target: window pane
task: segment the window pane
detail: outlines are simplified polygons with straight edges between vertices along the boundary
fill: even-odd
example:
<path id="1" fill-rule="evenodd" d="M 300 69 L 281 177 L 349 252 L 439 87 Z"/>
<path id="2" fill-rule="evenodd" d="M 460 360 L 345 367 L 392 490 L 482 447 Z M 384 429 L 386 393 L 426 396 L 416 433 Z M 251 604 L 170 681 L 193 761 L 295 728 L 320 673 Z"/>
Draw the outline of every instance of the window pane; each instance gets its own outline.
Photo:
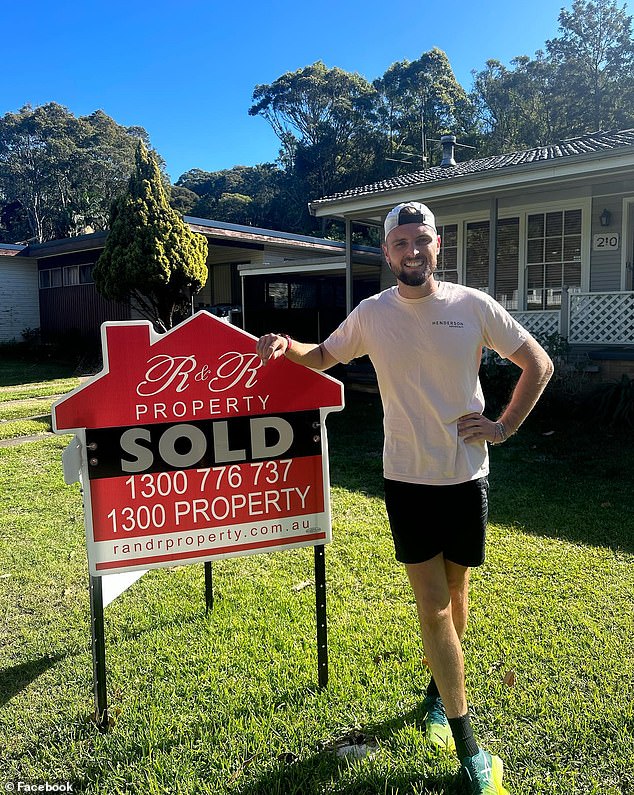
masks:
<path id="1" fill-rule="evenodd" d="M 543 307 L 543 292 L 541 288 L 535 288 L 528 291 L 527 298 L 527 309 L 531 310 L 542 309 Z"/>
<path id="2" fill-rule="evenodd" d="M 58 287 L 62 286 L 62 273 L 60 268 L 50 269 L 50 287 Z"/>
<path id="3" fill-rule="evenodd" d="M 581 258 L 581 237 L 576 235 L 564 238 L 564 243 L 563 258 L 566 260 L 573 260 Z"/>
<path id="4" fill-rule="evenodd" d="M 545 287 L 560 287 L 562 283 L 562 265 L 559 263 L 554 263 L 552 264 L 547 264 L 545 270 Z"/>
<path id="5" fill-rule="evenodd" d="M 288 309 L 288 287 L 287 283 L 269 283 L 267 286 L 267 303 L 275 309 Z"/>
<path id="6" fill-rule="evenodd" d="M 79 284 L 79 270 L 78 266 L 68 266 L 63 268 L 63 281 L 65 286 L 71 286 Z"/>
<path id="7" fill-rule="evenodd" d="M 518 310 L 519 239 L 519 218 L 512 218 L 499 221 L 498 226 L 497 252 L 495 282 L 496 287 L 495 296 L 496 300 L 508 310 Z"/>
<path id="8" fill-rule="evenodd" d="M 467 225 L 466 268 L 466 285 L 478 289 L 484 289 L 488 288 L 489 246 L 489 221 L 483 222 L 471 223 Z"/>
<path id="9" fill-rule="evenodd" d="M 527 309 L 541 309 L 543 304 L 542 291 L 544 274 L 542 265 L 527 266 Z"/>
<path id="10" fill-rule="evenodd" d="M 527 263 L 542 263 L 544 260 L 544 240 L 542 239 L 528 240 L 528 246 Z"/>
<path id="11" fill-rule="evenodd" d="M 457 270 L 457 248 L 452 248 L 450 249 L 445 249 L 444 253 L 443 262 L 443 269 Z"/>
<path id="12" fill-rule="evenodd" d="M 562 238 L 546 238 L 546 262 L 562 262 Z"/>
<path id="13" fill-rule="evenodd" d="M 543 285 L 544 273 L 543 265 L 532 265 L 527 268 L 527 285 L 529 290 Z"/>
<path id="14" fill-rule="evenodd" d="M 538 238 L 544 236 L 544 217 L 543 213 L 538 215 L 528 215 L 528 238 Z"/>
<path id="15" fill-rule="evenodd" d="M 567 235 L 581 235 L 581 220 L 582 214 L 580 210 L 565 211 L 564 233 Z"/>
<path id="16" fill-rule="evenodd" d="M 546 216 L 546 237 L 557 236 L 561 236 L 563 229 L 563 215 L 560 211 L 555 213 L 548 213 Z"/>
<path id="17" fill-rule="evenodd" d="M 300 309 L 315 308 L 317 305 L 317 285 L 314 283 L 294 283 L 290 284 L 291 290 L 290 309 Z"/>
<path id="18" fill-rule="evenodd" d="M 563 284 L 569 287 L 581 287 L 581 266 L 580 262 L 574 262 L 572 263 L 565 263 L 563 267 Z"/>
<path id="19" fill-rule="evenodd" d="M 92 272 L 94 266 L 91 264 L 79 265 L 79 280 L 81 284 L 89 283 L 93 283 Z"/>
<path id="20" fill-rule="evenodd" d="M 40 289 L 50 288 L 50 271 L 45 270 L 39 272 L 39 285 Z"/>
<path id="21" fill-rule="evenodd" d="M 457 246 L 457 224 L 445 225 L 447 226 L 442 227 L 442 232 L 440 232 L 442 240 L 442 246 L 446 248 L 453 247 Z"/>

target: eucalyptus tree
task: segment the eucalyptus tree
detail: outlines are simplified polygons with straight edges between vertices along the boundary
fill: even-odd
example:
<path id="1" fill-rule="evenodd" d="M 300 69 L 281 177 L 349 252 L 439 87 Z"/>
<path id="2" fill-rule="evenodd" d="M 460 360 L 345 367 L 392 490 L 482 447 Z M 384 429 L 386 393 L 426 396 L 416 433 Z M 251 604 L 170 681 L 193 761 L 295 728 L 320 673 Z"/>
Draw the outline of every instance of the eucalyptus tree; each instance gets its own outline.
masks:
<path id="1" fill-rule="evenodd" d="M 389 153 L 391 157 L 400 156 L 411 157 L 422 169 L 422 158 L 426 154 L 431 165 L 438 159 L 438 147 L 429 147 L 428 141 L 440 138 L 443 133 L 455 133 L 463 139 L 473 132 L 471 125 L 472 112 L 468 95 L 456 79 L 446 54 L 438 48 L 434 48 L 414 61 L 404 60 L 393 63 L 380 78 L 376 79 L 373 84 L 378 94 L 379 114 L 382 128 L 389 141 Z"/>
<path id="2" fill-rule="evenodd" d="M 562 9 L 559 16 L 560 35 L 546 42 L 547 52 L 556 74 L 556 80 L 561 89 L 558 98 L 560 116 L 559 123 L 561 135 L 574 135 L 593 130 L 630 127 L 634 122 L 634 40 L 632 36 L 632 17 L 626 13 L 625 6 L 619 8 L 615 0 L 574 0 L 571 9 Z"/>
<path id="3" fill-rule="evenodd" d="M 147 133 L 141 127 L 121 127 L 101 110 L 84 117 L 76 117 L 63 106 L 53 102 L 34 108 L 27 105 L 15 113 L 9 112 L 0 118 L 0 198 L 1 214 L 8 228 L 16 218 L 23 220 L 13 231 L 38 242 L 54 238 L 76 235 L 88 229 L 103 229 L 106 225 L 112 200 L 124 190 L 133 163 L 136 143 L 139 137 L 147 142 Z"/>
<path id="4" fill-rule="evenodd" d="M 524 55 L 513 58 L 510 70 L 497 61 L 488 61 L 485 69 L 475 75 L 473 97 L 480 111 L 485 143 L 489 151 L 537 146 L 595 131 L 631 127 L 634 123 L 634 41 L 632 37 L 632 18 L 613 0 L 574 0 L 571 9 L 562 9 L 559 15 L 559 35 L 545 43 L 545 51 L 539 50 L 532 59 Z"/>
<path id="5" fill-rule="evenodd" d="M 480 148 L 482 154 L 491 154 L 552 143 L 557 133 L 557 110 L 556 97 L 559 91 L 553 66 L 545 57 L 543 52 L 538 51 L 534 60 L 524 56 L 519 56 L 511 60 L 511 69 L 507 68 L 497 60 L 488 60 L 484 70 L 475 75 L 473 93 L 474 105 L 478 108 L 482 134 Z"/>
<path id="6" fill-rule="evenodd" d="M 337 67 L 328 69 L 322 61 L 318 61 L 294 72 L 285 73 L 270 84 L 257 85 L 253 94 L 254 103 L 249 110 L 250 115 L 264 117 L 280 140 L 280 162 L 285 172 L 304 182 L 313 195 L 326 195 L 355 181 L 357 175 L 375 162 L 374 136 L 376 92 L 370 83 L 357 73 L 349 73 Z"/>
<path id="7" fill-rule="evenodd" d="M 265 163 L 252 166 L 238 166 L 214 172 L 209 172 L 199 169 L 192 169 L 179 177 L 176 188 L 193 192 L 197 199 L 189 210 L 189 214 L 212 219 L 254 226 L 271 226 L 277 229 L 275 214 L 275 204 L 282 189 L 283 173 L 279 166 L 269 163 Z"/>

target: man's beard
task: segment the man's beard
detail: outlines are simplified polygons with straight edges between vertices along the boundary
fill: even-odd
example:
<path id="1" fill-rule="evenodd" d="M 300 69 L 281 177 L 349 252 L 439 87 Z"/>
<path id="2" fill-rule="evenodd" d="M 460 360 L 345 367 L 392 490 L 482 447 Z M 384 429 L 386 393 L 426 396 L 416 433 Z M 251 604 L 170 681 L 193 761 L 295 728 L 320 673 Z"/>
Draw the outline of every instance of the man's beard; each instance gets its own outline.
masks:
<path id="1" fill-rule="evenodd" d="M 416 287 L 421 286 L 431 278 L 436 265 L 426 261 L 427 262 L 421 263 L 422 267 L 415 269 L 410 268 L 403 264 L 400 266 L 396 275 L 397 280 L 408 286 Z"/>

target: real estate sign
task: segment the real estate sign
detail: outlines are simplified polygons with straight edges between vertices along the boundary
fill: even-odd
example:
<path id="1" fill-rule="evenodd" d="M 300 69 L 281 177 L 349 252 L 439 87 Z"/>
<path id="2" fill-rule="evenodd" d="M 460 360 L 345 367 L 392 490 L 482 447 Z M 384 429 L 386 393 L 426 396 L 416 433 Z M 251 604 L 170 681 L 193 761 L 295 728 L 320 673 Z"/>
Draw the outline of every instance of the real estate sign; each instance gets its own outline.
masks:
<path id="1" fill-rule="evenodd" d="M 89 568 L 92 576 L 128 572 L 302 546 L 324 544 L 331 540 L 328 457 L 325 418 L 330 411 L 343 409 L 343 385 L 329 376 L 308 370 L 282 358 L 263 366 L 255 353 L 255 337 L 201 311 L 164 335 L 156 335 L 147 321 L 107 323 L 102 326 L 104 371 L 53 405 L 53 425 L 55 432 L 77 434 L 65 464 L 67 483 L 78 469 L 83 486 Z"/>

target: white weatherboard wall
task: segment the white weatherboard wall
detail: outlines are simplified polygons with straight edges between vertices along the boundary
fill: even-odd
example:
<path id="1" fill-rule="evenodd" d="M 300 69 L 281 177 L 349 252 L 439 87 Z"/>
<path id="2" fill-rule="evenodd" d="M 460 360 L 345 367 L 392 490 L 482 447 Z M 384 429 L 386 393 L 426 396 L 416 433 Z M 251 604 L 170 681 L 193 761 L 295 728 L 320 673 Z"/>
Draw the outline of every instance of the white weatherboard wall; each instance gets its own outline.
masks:
<path id="1" fill-rule="evenodd" d="M 6 257 L 0 256 L 0 343 L 22 341 L 22 333 L 26 328 L 35 329 L 40 327 L 38 279 L 37 263 L 26 261 L 16 256 Z"/>

